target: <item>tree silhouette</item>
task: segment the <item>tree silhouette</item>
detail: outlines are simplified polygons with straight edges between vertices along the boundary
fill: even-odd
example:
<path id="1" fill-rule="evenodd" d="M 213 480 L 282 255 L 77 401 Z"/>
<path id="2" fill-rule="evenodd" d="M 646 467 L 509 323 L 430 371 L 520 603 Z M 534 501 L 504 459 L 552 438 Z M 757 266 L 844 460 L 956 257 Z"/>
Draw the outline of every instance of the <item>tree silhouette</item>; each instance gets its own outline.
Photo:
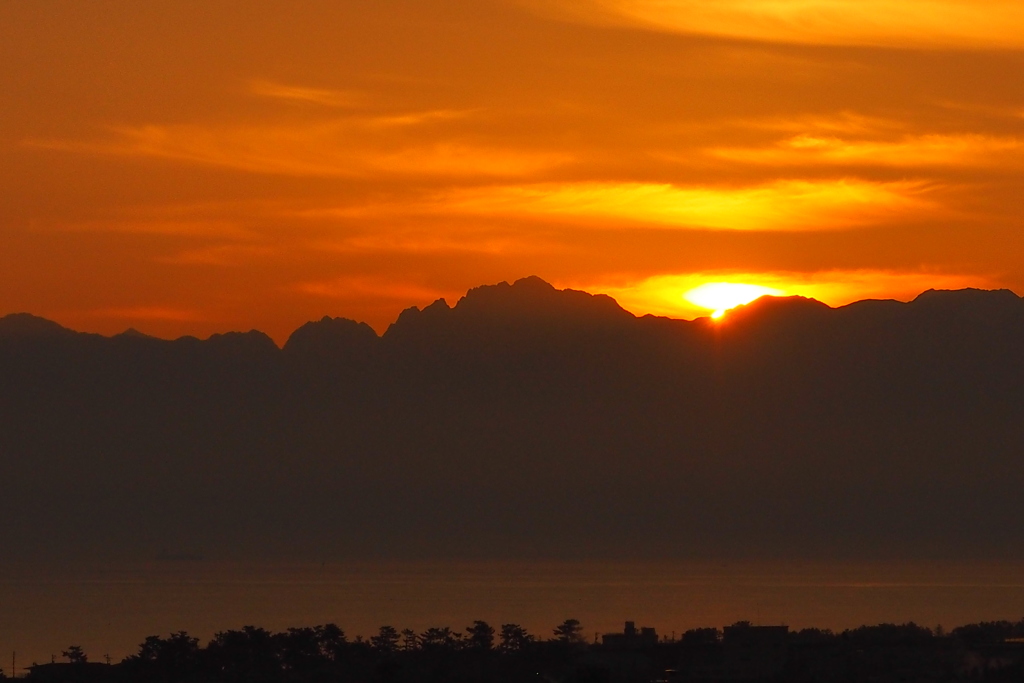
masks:
<path id="1" fill-rule="evenodd" d="M 522 626 L 512 623 L 502 625 L 500 635 L 500 642 L 499 647 L 502 652 L 511 652 L 523 650 L 528 645 L 535 640 Z"/>
<path id="2" fill-rule="evenodd" d="M 192 671 L 198 666 L 200 658 L 199 638 L 190 637 L 185 631 L 172 634 L 166 639 L 155 636 L 148 636 L 141 645 L 138 653 L 127 660 L 131 663 L 142 664 L 151 669 L 157 669 L 174 677 L 183 676 Z"/>
<path id="3" fill-rule="evenodd" d="M 582 627 L 579 621 L 575 619 L 568 619 L 555 628 L 553 632 L 557 641 L 564 643 L 579 643 L 583 642 Z"/>
<path id="4" fill-rule="evenodd" d="M 398 631 L 392 626 L 381 626 L 378 635 L 370 638 L 370 645 L 379 652 L 384 653 L 393 653 L 398 649 L 398 645 L 400 638 Z"/>
<path id="5" fill-rule="evenodd" d="M 277 634 L 274 638 L 277 645 L 282 665 L 287 670 L 297 672 L 307 671 L 316 668 L 325 657 L 316 628 L 290 628 L 284 633 Z"/>
<path id="6" fill-rule="evenodd" d="M 207 647 L 207 655 L 213 665 L 219 671 L 221 680 L 247 682 L 274 679 L 280 675 L 281 665 L 274 636 L 268 630 L 246 625 L 241 631 L 232 630 L 215 634 L 214 638 Z"/>
<path id="7" fill-rule="evenodd" d="M 686 631 L 680 640 L 655 642 L 643 656 L 612 647 L 584 642 L 579 620 L 568 619 L 554 629 L 554 638 L 538 644 L 519 624 L 502 624 L 497 654 L 493 653 L 495 630 L 479 619 L 459 633 L 447 627 L 430 628 L 422 634 L 386 626 L 370 639 L 347 643 L 341 630 L 334 625 L 288 629 L 275 633 L 251 626 L 218 633 L 205 648 L 185 632 L 146 638 L 136 654 L 107 669 L 93 670 L 80 646 L 71 646 L 61 654 L 69 661 L 68 671 L 42 669 L 28 678 L 45 682 L 53 672 L 61 683 L 348 683 L 363 681 L 382 683 L 471 683 L 556 680 L 580 683 L 657 680 L 663 666 L 680 666 L 678 680 L 697 680 L 710 663 L 741 673 L 749 669 L 751 650 L 761 648 L 758 630 L 743 621 L 725 629 L 703 628 Z M 772 654 L 762 663 L 776 672 L 757 680 L 811 680 L 801 672 L 822 671 L 821 680 L 888 680 L 895 669 L 907 680 L 951 681 L 969 680 L 1020 681 L 1019 647 L 1011 640 L 1024 636 L 1024 620 L 969 624 L 944 635 L 913 623 L 869 625 L 836 633 L 811 627 L 794 633 L 783 627 L 770 629 Z M 618 677 L 615 667 L 627 662 L 634 675 Z"/>
<path id="8" fill-rule="evenodd" d="M 344 631 L 339 627 L 332 623 L 327 624 L 314 627 L 314 631 L 317 639 L 321 655 L 322 656 L 332 661 L 336 661 L 340 659 L 344 653 L 345 648 L 348 644 Z"/>
<path id="9" fill-rule="evenodd" d="M 419 646 L 419 637 L 413 629 L 405 629 L 401 631 L 402 639 L 402 649 L 406 651 L 415 651 Z"/>
<path id="10" fill-rule="evenodd" d="M 453 649 L 461 643 L 462 637 L 460 633 L 453 632 L 450 627 L 433 627 L 426 630 L 420 637 L 420 642 L 422 649 Z"/>
<path id="11" fill-rule="evenodd" d="M 495 630 L 486 622 L 479 620 L 475 620 L 466 630 L 470 647 L 480 650 L 485 651 L 491 650 L 493 646 Z"/>

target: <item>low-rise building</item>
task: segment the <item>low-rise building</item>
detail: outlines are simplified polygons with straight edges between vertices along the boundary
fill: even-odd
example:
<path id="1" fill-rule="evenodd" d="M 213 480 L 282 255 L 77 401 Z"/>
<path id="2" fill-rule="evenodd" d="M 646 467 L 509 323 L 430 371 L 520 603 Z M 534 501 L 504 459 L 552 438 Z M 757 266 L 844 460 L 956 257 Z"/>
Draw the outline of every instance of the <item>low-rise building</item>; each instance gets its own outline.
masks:
<path id="1" fill-rule="evenodd" d="M 626 621 L 623 633 L 611 633 L 602 635 L 601 639 L 603 646 L 614 649 L 633 649 L 653 646 L 658 643 L 658 637 L 655 629 L 650 627 L 642 627 L 638 630 L 633 621 Z"/>

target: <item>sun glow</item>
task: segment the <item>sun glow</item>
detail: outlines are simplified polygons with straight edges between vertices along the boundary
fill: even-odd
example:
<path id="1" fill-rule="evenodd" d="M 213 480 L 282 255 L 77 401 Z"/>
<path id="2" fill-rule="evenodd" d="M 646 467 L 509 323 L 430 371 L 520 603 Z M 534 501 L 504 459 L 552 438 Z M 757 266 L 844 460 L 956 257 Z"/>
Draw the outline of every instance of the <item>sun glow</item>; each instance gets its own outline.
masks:
<path id="1" fill-rule="evenodd" d="M 711 282 L 692 289 L 683 294 L 683 298 L 689 302 L 705 309 L 712 311 L 711 318 L 720 319 L 726 311 L 737 306 L 749 303 L 762 296 L 769 295 L 777 296 L 784 293 L 780 290 L 764 286 L 748 284 L 727 282 Z"/>
<path id="2" fill-rule="evenodd" d="M 1011 48 L 1020 46 L 1024 12 L 1019 3 L 1008 0 L 906 0 L 896 3 L 879 0 L 718 0 L 714 3 L 695 0 L 589 0 L 585 2 L 563 0 L 560 4 L 574 17 L 584 21 L 644 26 L 658 30 L 787 43 L 819 45 L 853 45 L 903 47 Z"/>

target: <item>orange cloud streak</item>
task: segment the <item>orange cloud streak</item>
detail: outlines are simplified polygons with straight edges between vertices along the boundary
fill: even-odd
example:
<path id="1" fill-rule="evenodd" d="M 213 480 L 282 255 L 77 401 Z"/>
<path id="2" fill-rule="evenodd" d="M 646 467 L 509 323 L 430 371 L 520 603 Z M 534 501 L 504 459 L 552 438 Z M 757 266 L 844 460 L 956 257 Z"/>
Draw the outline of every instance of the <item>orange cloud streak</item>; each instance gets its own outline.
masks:
<path id="1" fill-rule="evenodd" d="M 1009 0 L 844 0 L 667 0 L 561 0 L 556 4 L 563 15 L 597 23 L 632 25 L 666 31 L 765 41 L 817 45 L 848 45 L 927 48 L 1015 49 L 1024 46 L 1024 6 Z M 526 3 L 541 8 L 541 2 L 534 1 Z"/>
<path id="2" fill-rule="evenodd" d="M 450 117 L 446 113 L 428 112 L 399 116 L 386 116 L 362 120 L 343 120 L 299 125 L 262 125 L 247 127 L 214 127 L 187 125 L 153 125 L 114 128 L 115 139 L 102 141 L 78 141 L 35 139 L 26 142 L 30 146 L 78 152 L 135 157 L 150 157 L 226 168 L 254 173 L 317 177 L 355 177 L 386 173 L 408 175 L 513 177 L 531 174 L 566 163 L 571 157 L 565 153 L 523 150 L 479 145 L 453 140 L 414 140 L 374 139 L 374 128 L 415 125 L 433 119 Z"/>
<path id="3" fill-rule="evenodd" d="M 887 217 L 919 214 L 935 207 L 924 195 L 926 188 L 923 183 L 910 181 L 874 182 L 855 179 L 816 181 L 788 180 L 750 187 L 700 187 L 647 183 L 600 183 L 596 182 L 474 188 L 452 192 L 439 198 L 434 205 L 437 210 L 486 215 L 511 215 L 584 219 L 620 224 L 624 221 L 674 228 L 706 228 L 736 230 L 827 230 L 866 224 Z"/>
<path id="4" fill-rule="evenodd" d="M 909 136 L 895 141 L 845 140 L 837 137 L 805 134 L 786 139 L 770 147 L 754 148 L 718 148 L 709 151 L 712 155 L 729 160 L 776 166 L 820 164 L 839 165 L 873 165 L 903 167 L 938 166 L 994 166 L 1021 165 L 1024 161 L 1024 141 L 1014 137 L 972 134 L 950 135 L 927 135 Z"/>
<path id="5" fill-rule="evenodd" d="M 328 107 L 345 108 L 351 108 L 365 103 L 367 98 L 364 94 L 353 91 L 316 88 L 282 84 L 261 80 L 252 80 L 249 85 L 251 93 L 258 96 L 300 103 L 315 104 Z"/>

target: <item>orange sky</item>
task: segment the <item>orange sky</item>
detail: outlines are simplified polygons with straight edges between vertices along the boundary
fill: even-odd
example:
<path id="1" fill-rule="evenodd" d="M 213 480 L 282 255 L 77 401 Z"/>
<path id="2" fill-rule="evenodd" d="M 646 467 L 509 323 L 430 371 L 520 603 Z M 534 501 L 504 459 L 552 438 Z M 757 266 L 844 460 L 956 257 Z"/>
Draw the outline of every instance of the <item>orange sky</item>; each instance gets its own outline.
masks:
<path id="1" fill-rule="evenodd" d="M 633 312 L 691 317 L 708 313 L 682 296 L 701 283 L 722 281 L 755 284 L 839 304 L 866 297 L 908 298 L 929 287 L 1004 286 L 1024 293 L 1024 5 L 1000 0 L 721 0 L 441 0 L 192 2 L 66 1 L 0 2 L 0 314 L 28 310 L 78 329 L 114 333 L 131 326 L 163 337 L 259 327 L 281 341 L 302 322 L 328 314 L 363 319 L 382 331 L 401 309 L 443 296 L 454 302 L 468 287 L 536 274 L 555 284 L 611 294 Z"/>

